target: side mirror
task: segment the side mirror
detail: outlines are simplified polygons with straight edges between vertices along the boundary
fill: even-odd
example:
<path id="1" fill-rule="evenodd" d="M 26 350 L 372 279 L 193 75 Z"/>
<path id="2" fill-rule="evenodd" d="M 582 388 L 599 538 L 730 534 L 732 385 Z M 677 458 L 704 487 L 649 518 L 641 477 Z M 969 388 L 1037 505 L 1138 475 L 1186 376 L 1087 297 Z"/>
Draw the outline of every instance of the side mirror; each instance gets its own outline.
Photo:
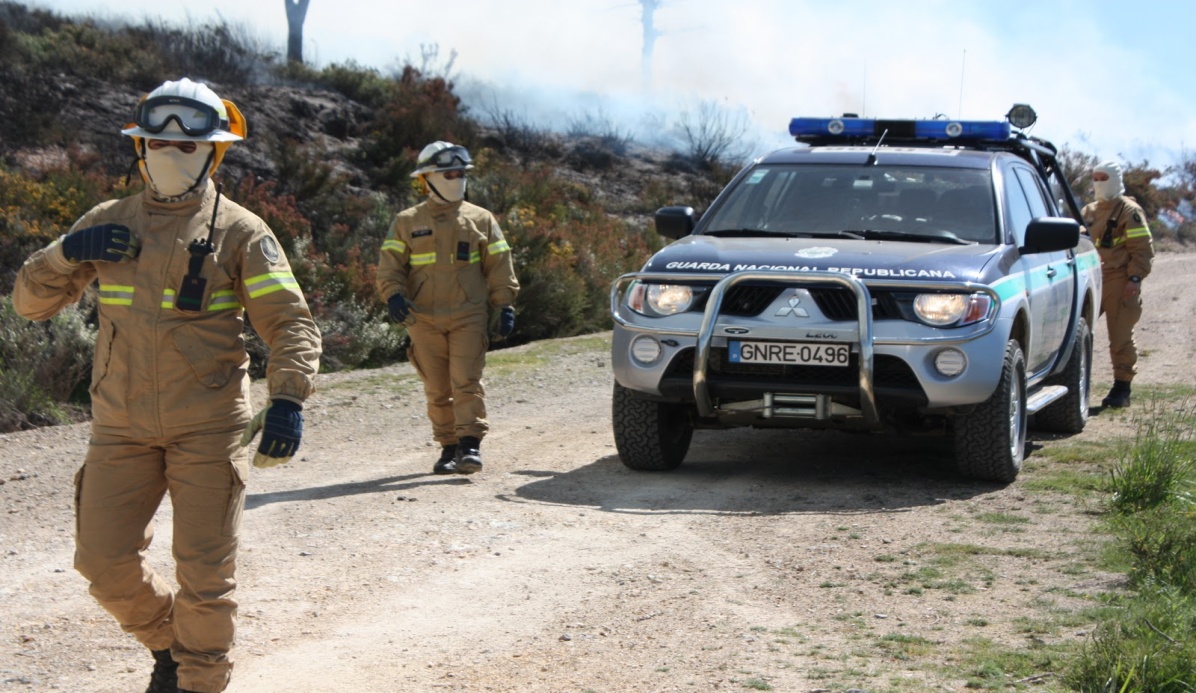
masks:
<path id="1" fill-rule="evenodd" d="M 687 206 L 667 206 L 657 210 L 654 218 L 656 231 L 663 237 L 674 239 L 679 239 L 690 234 L 695 227 L 696 223 L 694 208 Z"/>
<path id="2" fill-rule="evenodd" d="M 1075 248 L 1079 242 L 1081 225 L 1071 218 L 1053 217 L 1042 217 L 1034 219 L 1027 225 L 1024 245 L 1018 250 L 1023 254 L 1030 254 L 1061 251 Z"/>

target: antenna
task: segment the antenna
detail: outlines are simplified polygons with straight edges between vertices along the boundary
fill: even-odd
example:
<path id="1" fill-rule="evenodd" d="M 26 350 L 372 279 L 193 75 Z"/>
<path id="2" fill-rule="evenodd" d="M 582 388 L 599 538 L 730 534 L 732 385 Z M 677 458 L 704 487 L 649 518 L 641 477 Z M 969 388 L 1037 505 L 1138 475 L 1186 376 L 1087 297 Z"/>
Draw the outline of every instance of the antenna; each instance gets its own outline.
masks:
<path id="1" fill-rule="evenodd" d="M 961 64 L 961 74 L 959 92 L 959 104 L 957 110 L 957 119 L 962 119 L 962 105 L 964 82 L 964 75 L 966 63 L 966 49 L 964 49 Z"/>
<path id="2" fill-rule="evenodd" d="M 863 89 L 861 111 L 861 117 L 867 117 L 866 104 L 867 76 L 867 60 L 866 57 L 864 61 L 863 80 Z"/>

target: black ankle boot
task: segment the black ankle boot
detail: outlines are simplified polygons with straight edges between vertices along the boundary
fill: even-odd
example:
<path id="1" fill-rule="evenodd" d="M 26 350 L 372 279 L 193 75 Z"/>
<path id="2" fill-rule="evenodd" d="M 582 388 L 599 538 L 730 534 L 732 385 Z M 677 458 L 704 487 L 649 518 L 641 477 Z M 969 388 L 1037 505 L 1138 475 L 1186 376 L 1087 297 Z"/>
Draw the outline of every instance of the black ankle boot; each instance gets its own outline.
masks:
<path id="1" fill-rule="evenodd" d="M 483 464 L 480 455 L 480 438 L 465 435 L 459 440 L 455 464 L 457 472 L 461 474 L 472 474 L 482 470 Z"/>
<path id="2" fill-rule="evenodd" d="M 1131 388 L 1130 381 L 1119 380 L 1115 380 L 1112 388 L 1109 393 L 1102 401 L 1102 406 L 1113 408 L 1121 408 L 1128 407 L 1131 402 Z"/>
<path id="3" fill-rule="evenodd" d="M 453 474 L 457 472 L 456 464 L 455 460 L 458 447 L 457 443 L 443 446 L 440 457 L 433 466 L 433 474 Z"/>
<path id="4" fill-rule="evenodd" d="M 177 693 L 177 672 L 178 664 L 173 660 L 169 649 L 151 651 L 155 661 L 149 685 L 144 693 Z"/>

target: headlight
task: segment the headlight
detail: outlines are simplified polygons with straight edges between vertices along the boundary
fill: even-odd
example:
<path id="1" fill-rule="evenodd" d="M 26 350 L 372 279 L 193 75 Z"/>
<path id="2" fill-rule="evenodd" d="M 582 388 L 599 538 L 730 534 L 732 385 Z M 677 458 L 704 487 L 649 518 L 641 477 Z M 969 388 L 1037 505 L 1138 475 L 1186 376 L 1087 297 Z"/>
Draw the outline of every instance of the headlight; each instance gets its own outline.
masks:
<path id="1" fill-rule="evenodd" d="M 663 315 L 669 315 L 685 311 L 692 305 L 693 293 L 691 287 L 683 285 L 663 285 L 649 285 L 647 292 L 647 298 L 649 307 Z"/>
<path id="2" fill-rule="evenodd" d="M 694 299 L 694 293 L 691 287 L 683 285 L 657 284 L 645 284 L 637 281 L 632 284 L 627 293 L 627 304 L 634 311 L 641 314 L 651 316 L 665 316 L 687 311 L 692 304 Z"/>
<path id="3" fill-rule="evenodd" d="M 987 316 L 991 307 L 991 298 L 988 294 L 978 293 L 976 294 L 918 294 L 914 301 L 914 310 L 918 318 L 928 324 L 935 326 L 962 326 L 982 320 Z"/>

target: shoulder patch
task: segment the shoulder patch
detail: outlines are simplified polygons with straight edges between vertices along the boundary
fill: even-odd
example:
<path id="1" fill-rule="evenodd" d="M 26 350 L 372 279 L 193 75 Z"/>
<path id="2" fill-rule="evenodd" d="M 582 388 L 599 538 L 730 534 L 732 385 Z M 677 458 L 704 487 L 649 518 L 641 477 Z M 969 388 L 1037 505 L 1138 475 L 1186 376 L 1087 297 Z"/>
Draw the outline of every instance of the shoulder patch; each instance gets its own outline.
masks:
<path id="1" fill-rule="evenodd" d="M 1134 211 L 1132 216 L 1134 221 L 1137 223 L 1142 223 L 1142 219 L 1140 215 L 1137 211 Z"/>
<path id="2" fill-rule="evenodd" d="M 412 235 L 411 233 L 412 238 L 416 238 L 428 236 L 432 235 L 432 228 L 420 228 L 413 230 Z"/>
<path id="3" fill-rule="evenodd" d="M 281 258 L 281 251 L 275 239 L 271 236 L 266 236 L 261 239 L 260 246 L 264 257 L 272 264 L 279 262 Z"/>

